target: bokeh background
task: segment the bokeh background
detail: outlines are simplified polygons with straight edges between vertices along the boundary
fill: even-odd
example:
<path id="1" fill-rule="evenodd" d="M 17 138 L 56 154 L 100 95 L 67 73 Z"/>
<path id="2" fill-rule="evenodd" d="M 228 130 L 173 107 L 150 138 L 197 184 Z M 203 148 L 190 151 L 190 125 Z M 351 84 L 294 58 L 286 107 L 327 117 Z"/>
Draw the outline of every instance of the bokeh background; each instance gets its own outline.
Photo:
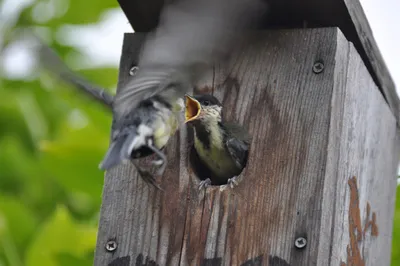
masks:
<path id="1" fill-rule="evenodd" d="M 130 25 L 115 0 L 0 0 L 0 266 L 92 266 L 103 181 L 103 174 L 97 167 L 108 146 L 111 118 L 111 114 L 102 106 L 78 95 L 76 91 L 54 79 L 48 73 L 39 70 L 36 55 L 29 41 L 14 41 L 13 36 L 34 24 L 34 30 L 57 51 L 69 66 L 94 82 L 114 92 L 117 80 L 118 66 L 124 32 L 132 32 Z M 395 19 L 400 10 L 400 4 L 394 0 L 386 1 L 387 5 L 370 0 L 364 0 L 363 4 L 387 64 L 399 88 L 400 82 L 400 32 L 390 20 Z M 400 265 L 400 193 L 397 193 L 397 200 L 393 239 L 392 265 Z"/>

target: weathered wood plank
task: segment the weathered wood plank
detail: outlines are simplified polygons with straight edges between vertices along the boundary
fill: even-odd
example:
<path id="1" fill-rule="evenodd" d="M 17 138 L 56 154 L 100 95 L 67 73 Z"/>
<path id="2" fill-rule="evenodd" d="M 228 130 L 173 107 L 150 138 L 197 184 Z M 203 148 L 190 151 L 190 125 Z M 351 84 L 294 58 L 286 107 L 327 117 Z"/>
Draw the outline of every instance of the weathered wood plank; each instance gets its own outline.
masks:
<path id="1" fill-rule="evenodd" d="M 358 219 L 365 225 L 367 200 L 370 206 L 370 220 L 374 211 L 377 220 L 367 228 L 378 228 L 379 236 L 371 236 L 370 229 L 366 230 L 366 240 L 362 240 L 361 258 L 366 260 L 366 265 L 385 265 L 390 256 L 391 228 L 394 203 L 395 183 L 399 147 L 396 132 L 396 122 L 354 48 L 336 28 L 269 31 L 256 33 L 237 45 L 237 51 L 228 65 L 215 67 L 212 82 L 204 80 L 199 90 L 213 88 L 214 94 L 224 103 L 224 118 L 237 121 L 248 128 L 253 137 L 248 166 L 243 173 L 243 182 L 235 189 L 221 192 L 215 187 L 202 192 L 197 191 L 198 181 L 188 166 L 187 130 L 183 128 L 167 147 L 168 165 L 166 173 L 159 181 L 165 192 L 160 192 L 144 184 L 130 165 L 120 166 L 106 174 L 96 254 L 95 265 L 322 265 L 337 265 L 348 262 L 348 258 L 357 258 L 355 246 L 350 244 L 350 256 L 347 255 L 347 247 L 358 228 Z M 126 34 L 121 60 L 120 85 L 126 81 L 130 67 L 135 63 L 143 35 Z M 294 244 L 299 236 L 308 240 L 305 248 L 297 249 Z M 109 240 L 115 240 L 118 246 L 114 252 L 107 252 L 105 246 Z M 319 74 L 313 73 L 313 64 L 322 61 L 325 69 Z M 359 197 L 359 213 L 354 199 Z M 358 176 L 357 186 L 351 176 Z"/>
<path id="2" fill-rule="evenodd" d="M 227 218 L 232 224 L 229 229 L 228 240 L 233 257 L 230 262 L 223 265 L 239 265 L 245 261 L 261 255 L 264 262 L 270 257 L 276 257 L 290 265 L 314 265 L 318 254 L 318 247 L 321 236 L 321 202 L 324 185 L 324 176 L 331 104 L 334 84 L 334 74 L 338 66 L 335 60 L 342 52 L 346 55 L 346 51 L 337 50 L 337 29 L 319 29 L 317 30 L 290 30 L 268 33 L 248 40 L 243 45 L 238 56 L 227 70 L 222 67 L 217 71 L 215 81 L 219 84 L 224 84 L 225 90 L 220 96 L 231 111 L 226 114 L 227 118 L 242 122 L 249 128 L 254 138 L 251 147 L 249 165 L 244 174 L 245 182 L 232 193 L 237 201 L 233 203 L 223 203 L 240 212 L 240 216 Z M 308 244 L 307 248 L 298 251 L 294 245 L 294 240 L 299 237 L 306 237 Z M 321 60 L 326 66 L 321 74 L 313 73 L 313 65 Z M 230 239 L 233 235 L 237 235 L 239 239 Z"/>
<path id="3" fill-rule="evenodd" d="M 328 156 L 322 213 L 322 217 L 325 221 L 321 230 L 326 232 L 326 240 L 322 241 L 319 248 L 320 254 L 318 261 L 324 266 L 328 260 L 333 265 L 390 265 L 390 260 L 393 208 L 395 201 L 395 193 L 399 148 L 398 132 L 396 133 L 395 119 L 387 106 L 383 104 L 384 99 L 377 89 L 373 81 L 353 45 L 343 39 L 339 39 L 339 50 L 349 52 L 345 57 L 337 58 L 339 62 L 348 62 L 335 73 L 335 92 L 332 99 L 331 125 L 328 148 Z M 359 235 L 357 230 L 362 230 L 361 242 L 356 243 L 349 241 L 354 237 L 358 240 Z M 372 218 L 372 212 L 375 212 L 377 222 L 373 225 L 368 223 Z M 379 228 L 377 233 L 373 229 L 375 225 Z M 367 204 L 371 210 L 368 216 Z M 330 243 L 329 246 L 323 243 Z"/>
<path id="4" fill-rule="evenodd" d="M 392 112 L 396 119 L 399 127 L 400 119 L 400 102 L 396 90 L 394 82 L 390 74 L 376 42 L 366 16 L 359 1 L 349 0 L 344 0 L 345 4 L 354 26 L 358 38 L 353 41 L 359 53 L 363 56 L 364 62 L 368 67 L 373 78 L 381 90 L 386 100 L 391 108 Z M 361 44 L 362 47 L 358 46 Z"/>
<path id="5" fill-rule="evenodd" d="M 393 81 L 377 45 L 362 7 L 359 0 L 305 0 L 301 1 L 287 0 L 266 0 L 269 4 L 270 10 L 265 19 L 264 25 L 264 29 L 273 28 L 324 27 L 339 27 L 349 41 L 354 43 L 357 50 L 361 56 L 371 75 L 381 91 L 389 105 L 398 123 L 400 123 L 400 101 Z M 152 30 L 157 26 L 161 10 L 164 4 L 173 1 L 153 0 L 144 1 L 138 0 L 118 0 L 121 7 L 136 32 L 147 32 Z"/>
<path id="6" fill-rule="evenodd" d="M 347 74 L 345 78 L 346 86 L 337 89 L 337 93 L 341 99 L 342 110 L 337 118 L 343 125 L 331 133 L 342 139 L 335 146 L 331 146 L 330 151 L 339 154 L 337 162 L 337 178 L 331 186 L 336 190 L 335 201 L 331 201 L 324 209 L 334 209 L 332 229 L 332 246 L 331 261 L 332 265 L 340 265 L 341 262 L 348 266 L 353 265 L 390 265 L 391 241 L 393 222 L 393 207 L 395 203 L 395 192 L 397 180 L 397 169 L 399 154 L 399 144 L 395 119 L 391 114 L 390 109 L 384 104 L 382 95 L 378 92 L 374 83 L 353 45 L 349 45 L 349 50 Z M 372 222 L 374 214 L 377 221 Z"/>

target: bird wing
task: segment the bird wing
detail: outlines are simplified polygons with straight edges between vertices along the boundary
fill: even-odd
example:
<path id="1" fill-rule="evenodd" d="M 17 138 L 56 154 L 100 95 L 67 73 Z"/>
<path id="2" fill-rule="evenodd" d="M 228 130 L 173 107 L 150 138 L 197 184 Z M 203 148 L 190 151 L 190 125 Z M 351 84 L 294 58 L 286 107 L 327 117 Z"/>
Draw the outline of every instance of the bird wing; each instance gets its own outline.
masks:
<path id="1" fill-rule="evenodd" d="M 237 165 L 239 169 L 243 168 L 243 167 L 247 160 L 249 151 L 250 137 L 247 132 L 242 126 L 232 123 L 225 123 L 224 125 L 225 131 L 228 135 L 226 137 L 225 145 L 229 153 L 234 160 L 235 164 Z"/>
<path id="2" fill-rule="evenodd" d="M 140 102 L 158 94 L 162 94 L 166 99 L 170 98 L 174 99 L 180 97 L 182 88 L 184 86 L 190 86 L 181 74 L 175 71 L 171 71 L 167 68 L 155 68 L 151 69 L 140 68 L 135 75 L 126 86 L 122 87 L 117 93 L 114 99 L 114 103 L 113 108 L 117 118 L 130 113 L 131 110 L 135 109 Z"/>
<path id="3" fill-rule="evenodd" d="M 231 122 L 224 122 L 223 126 L 229 134 L 229 137 L 240 139 L 245 143 L 249 144 L 251 140 L 251 137 L 245 129 L 244 127 L 238 124 Z"/>
<path id="4" fill-rule="evenodd" d="M 50 71 L 58 75 L 61 79 L 75 87 L 79 89 L 86 94 L 100 102 L 110 108 L 111 108 L 113 101 L 113 95 L 109 94 L 105 89 L 93 84 L 76 73 L 70 69 L 52 49 L 41 41 L 38 36 L 34 36 L 39 45 L 38 50 L 40 62 Z"/>
<path id="5" fill-rule="evenodd" d="M 262 0 L 181 0 L 167 6 L 162 10 L 159 26 L 147 38 L 139 58 L 138 65 L 139 69 L 134 77 L 117 93 L 114 103 L 114 109 L 117 115 L 128 113 L 137 106 L 139 102 L 160 93 L 173 97 L 182 97 L 211 66 L 217 60 L 221 60 L 229 54 L 232 43 L 242 28 L 248 27 L 250 22 L 259 14 L 260 7 L 264 7 Z M 171 90 L 172 84 L 179 86 Z"/>
<path id="6" fill-rule="evenodd" d="M 236 165 L 239 169 L 242 169 L 247 160 L 248 154 L 249 145 L 244 142 L 239 140 L 235 138 L 229 138 L 225 143 L 227 149 L 234 161 Z"/>

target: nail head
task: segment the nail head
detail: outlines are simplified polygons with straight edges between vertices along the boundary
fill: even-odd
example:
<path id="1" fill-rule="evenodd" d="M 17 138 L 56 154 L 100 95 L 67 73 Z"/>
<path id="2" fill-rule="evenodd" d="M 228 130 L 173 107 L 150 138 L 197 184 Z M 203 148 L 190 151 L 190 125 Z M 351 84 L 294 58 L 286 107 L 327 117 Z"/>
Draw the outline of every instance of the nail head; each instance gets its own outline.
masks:
<path id="1" fill-rule="evenodd" d="M 299 249 L 300 249 L 304 248 L 307 244 L 307 240 L 303 237 L 300 237 L 296 239 L 295 242 L 295 247 Z"/>
<path id="2" fill-rule="evenodd" d="M 134 66 L 130 69 L 129 74 L 130 76 L 134 76 L 138 70 L 139 68 L 136 66 Z"/>
<path id="3" fill-rule="evenodd" d="M 324 68 L 324 64 L 321 62 L 315 62 L 312 69 L 314 73 L 318 74 L 322 72 L 323 72 Z"/>
<path id="4" fill-rule="evenodd" d="M 107 242 L 105 247 L 108 252 L 114 252 L 117 248 L 117 244 L 115 240 L 111 240 Z"/>

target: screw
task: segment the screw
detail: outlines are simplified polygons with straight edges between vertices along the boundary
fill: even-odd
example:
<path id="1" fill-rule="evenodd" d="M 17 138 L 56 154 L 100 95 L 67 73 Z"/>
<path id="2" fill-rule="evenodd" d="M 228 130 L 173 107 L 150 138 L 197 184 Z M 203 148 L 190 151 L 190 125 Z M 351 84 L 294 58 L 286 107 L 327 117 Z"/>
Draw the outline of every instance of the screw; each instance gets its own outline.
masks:
<path id="1" fill-rule="evenodd" d="M 139 68 L 136 66 L 134 66 L 130 69 L 129 74 L 130 76 L 134 76 L 138 70 Z"/>
<path id="2" fill-rule="evenodd" d="M 295 247 L 299 249 L 300 249 L 304 248 L 307 244 L 307 240 L 303 237 L 300 237 L 296 239 L 294 245 L 295 243 Z"/>
<path id="3" fill-rule="evenodd" d="M 324 64 L 321 62 L 315 62 L 312 69 L 314 73 L 318 74 L 322 72 L 323 72 L 324 68 Z"/>
<path id="4" fill-rule="evenodd" d="M 111 240 L 107 242 L 105 246 L 106 250 L 109 252 L 114 252 L 117 248 L 117 244 L 115 240 Z"/>

